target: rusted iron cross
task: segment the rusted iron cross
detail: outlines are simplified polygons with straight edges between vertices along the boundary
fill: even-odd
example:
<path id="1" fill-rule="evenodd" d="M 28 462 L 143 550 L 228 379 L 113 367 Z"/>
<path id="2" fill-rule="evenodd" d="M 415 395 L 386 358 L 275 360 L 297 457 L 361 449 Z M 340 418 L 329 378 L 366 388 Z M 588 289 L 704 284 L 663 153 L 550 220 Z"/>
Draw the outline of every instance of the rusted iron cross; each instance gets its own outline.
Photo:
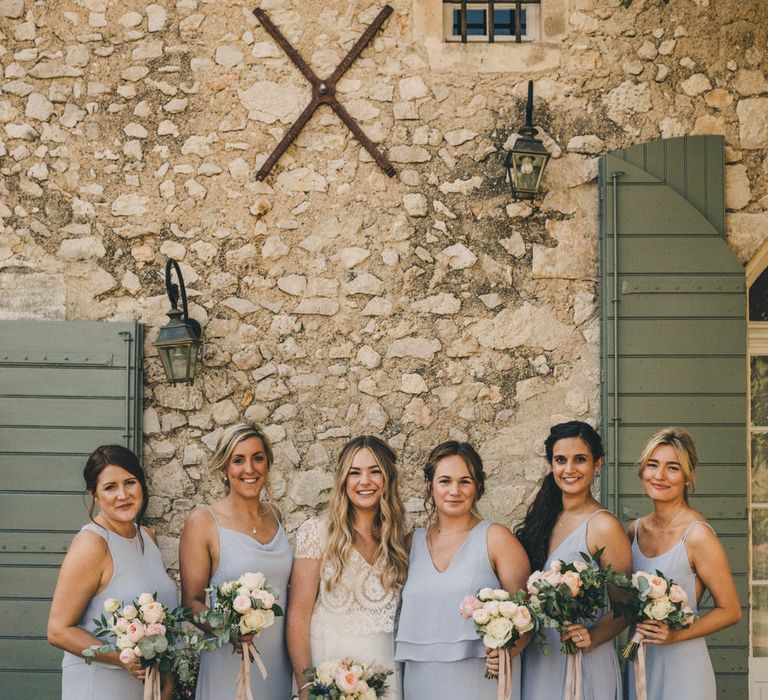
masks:
<path id="1" fill-rule="evenodd" d="M 295 122 L 289 129 L 256 174 L 258 180 L 264 179 L 289 146 L 307 123 L 318 106 L 326 104 L 333 110 L 387 175 L 392 176 L 396 173 L 393 165 L 378 149 L 343 106 L 338 102 L 335 92 L 336 84 L 381 27 L 393 10 L 391 6 L 386 4 L 330 76 L 324 80 L 319 79 L 313 71 L 270 19 L 264 9 L 258 8 L 252 11 L 260 23 L 287 55 L 312 86 L 312 99 Z"/>

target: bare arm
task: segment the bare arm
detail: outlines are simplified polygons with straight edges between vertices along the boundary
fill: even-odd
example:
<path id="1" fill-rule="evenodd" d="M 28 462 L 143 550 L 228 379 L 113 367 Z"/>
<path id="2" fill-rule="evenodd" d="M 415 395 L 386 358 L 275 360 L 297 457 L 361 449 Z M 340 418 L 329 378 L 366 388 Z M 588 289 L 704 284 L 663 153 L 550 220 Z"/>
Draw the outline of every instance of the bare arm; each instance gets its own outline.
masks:
<path id="1" fill-rule="evenodd" d="M 661 644 L 672 643 L 705 636 L 735 624 L 741 619 L 741 608 L 726 553 L 719 539 L 708 527 L 699 526 L 692 529 L 685 543 L 689 558 L 698 577 L 711 594 L 715 607 L 684 630 L 670 630 L 666 624 L 652 622 L 641 623 L 638 627 L 648 643 Z"/>
<path id="2" fill-rule="evenodd" d="M 103 645 L 103 641 L 77 626 L 90 600 L 105 587 L 112 575 L 112 562 L 105 539 L 92 532 L 85 531 L 78 534 L 72 542 L 62 564 L 52 602 L 48 621 L 47 634 L 49 644 L 82 657 L 82 651 L 93 645 Z M 124 668 L 140 679 L 144 674 L 137 657 L 131 664 L 122 664 L 117 651 L 104 654 L 96 653 L 94 660 Z"/>
<path id="3" fill-rule="evenodd" d="M 321 559 L 300 558 L 294 560 L 290 583 L 290 588 L 286 622 L 286 637 L 288 650 L 297 684 L 297 688 L 301 688 L 307 681 L 302 671 L 312 666 L 310 646 L 310 626 L 312 613 L 319 589 Z M 306 698 L 306 690 L 299 694 L 301 698 Z"/>
<path id="4" fill-rule="evenodd" d="M 600 560 L 602 565 L 610 565 L 613 570 L 631 576 L 632 559 L 630 542 L 619 520 L 609 513 L 599 513 L 590 522 L 588 530 L 588 543 L 589 553 L 593 555 L 601 548 L 605 549 Z M 628 624 L 627 618 L 614 618 L 613 613 L 609 611 L 592 627 L 588 629 L 578 624 L 570 625 L 563 635 L 563 639 L 573 639 L 575 645 L 582 651 L 586 652 L 616 637 Z M 610 590 L 608 595 L 615 595 Z"/>
<path id="5" fill-rule="evenodd" d="M 190 609 L 195 616 L 207 610 L 206 599 L 206 589 L 209 584 L 212 573 L 211 541 L 214 535 L 213 528 L 214 524 L 210 515 L 201 509 L 195 511 L 188 517 L 180 538 L 179 553 L 182 604 Z"/>

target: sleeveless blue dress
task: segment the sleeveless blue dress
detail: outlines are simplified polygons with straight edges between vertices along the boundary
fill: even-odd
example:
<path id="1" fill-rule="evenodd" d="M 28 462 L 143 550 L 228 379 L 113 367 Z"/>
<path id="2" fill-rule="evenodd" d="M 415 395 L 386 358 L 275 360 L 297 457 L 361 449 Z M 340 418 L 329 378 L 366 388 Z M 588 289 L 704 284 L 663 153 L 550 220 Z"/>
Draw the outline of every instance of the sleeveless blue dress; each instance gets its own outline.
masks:
<path id="1" fill-rule="evenodd" d="M 701 637 L 666 645 L 646 644 L 646 671 L 648 700 L 678 700 L 691 697 L 700 700 L 716 700 L 716 681 L 705 638 Z M 640 570 L 654 573 L 657 569 L 673 580 L 687 592 L 689 605 L 694 611 L 698 611 L 695 585 L 696 575 L 691 569 L 685 545 L 686 539 L 692 529 L 700 524 L 712 528 L 705 521 L 695 521 L 688 526 L 679 542 L 665 553 L 654 557 L 646 557 L 640 549 L 637 537 L 637 521 L 632 545 L 633 571 Z M 629 662 L 627 666 L 627 682 L 630 700 L 635 700 L 636 694 L 633 663 Z"/>
<path id="2" fill-rule="evenodd" d="M 282 524 L 278 524 L 277 532 L 269 543 L 263 544 L 245 533 L 220 526 L 213 513 L 209 510 L 216 523 L 220 547 L 219 567 L 210 581 L 210 585 L 217 585 L 229 580 L 236 580 L 245 572 L 262 572 L 269 583 L 279 591 L 278 603 L 285 614 L 289 579 L 293 558 L 291 548 Z M 274 624 L 260 633 L 254 640 L 254 645 L 258 650 L 269 674 L 264 680 L 254 664 L 250 674 L 252 694 L 260 700 L 287 700 L 291 695 L 292 673 L 285 640 L 285 616 L 276 617 Z M 195 700 L 235 700 L 235 682 L 240 670 L 241 656 L 234 652 L 229 644 L 213 652 L 202 652 Z"/>
<path id="3" fill-rule="evenodd" d="M 113 574 L 106 588 L 90 600 L 77 626 L 84 630 L 92 633 L 95 627 L 92 619 L 99 618 L 104 612 L 103 603 L 109 598 L 114 598 L 126 605 L 144 592 L 157 593 L 157 600 L 172 609 L 178 605 L 176 586 L 166 572 L 159 549 L 146 532 L 142 532 L 143 552 L 138 533 L 132 538 L 125 538 L 94 523 L 89 523 L 81 529 L 96 533 L 106 541 L 113 564 Z M 62 663 L 62 700 L 92 700 L 96 698 L 108 698 L 112 700 L 143 700 L 144 684 L 123 668 L 114 665 L 96 662 L 86 666 L 83 658 L 65 651 Z"/>
<path id="4" fill-rule="evenodd" d="M 523 652 L 523 661 L 522 700 L 555 700 L 563 697 L 566 675 L 567 655 L 560 652 L 560 634 L 558 629 L 549 628 L 544 630 L 549 651 L 547 656 L 530 645 Z M 618 659 L 613 643 L 609 641 L 594 648 L 589 652 L 582 655 L 582 700 L 622 700 L 622 686 Z M 589 521 L 599 512 L 609 512 L 602 509 L 593 513 L 559 545 L 546 562 L 545 568 L 549 568 L 553 560 L 561 559 L 567 563 L 576 560 L 583 561 L 580 552 L 588 553 L 587 534 Z"/>
<path id="5" fill-rule="evenodd" d="M 439 572 L 435 567 L 426 544 L 426 530 L 420 527 L 414 531 L 410 555 L 408 576 L 402 594 L 402 607 L 396 636 L 395 659 L 404 663 L 403 686 L 403 700 L 424 700 L 431 697 L 446 700 L 497 700 L 497 682 L 484 677 L 486 657 L 482 641 L 476 632 L 472 621 L 462 619 L 459 613 L 461 599 L 484 587 L 499 588 L 501 584 L 490 563 L 487 548 L 487 533 L 492 521 L 479 522 L 470 532 L 445 571 Z M 521 675 L 519 656 L 513 660 L 511 700 L 519 700 Z"/>

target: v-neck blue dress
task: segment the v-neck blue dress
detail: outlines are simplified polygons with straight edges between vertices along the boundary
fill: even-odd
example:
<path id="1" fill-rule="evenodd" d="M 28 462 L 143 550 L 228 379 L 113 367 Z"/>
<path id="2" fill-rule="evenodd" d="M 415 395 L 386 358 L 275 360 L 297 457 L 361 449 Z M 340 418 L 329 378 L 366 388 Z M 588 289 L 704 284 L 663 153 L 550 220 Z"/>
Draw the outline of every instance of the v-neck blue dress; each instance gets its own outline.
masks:
<path id="1" fill-rule="evenodd" d="M 209 584 L 214 585 L 237 579 L 245 572 L 262 572 L 269 583 L 279 591 L 278 603 L 285 613 L 289 579 L 292 567 L 293 556 L 287 536 L 281 524 L 270 542 L 263 544 L 246 533 L 225 528 L 216 521 L 220 547 L 219 566 Z M 274 624 L 260 633 L 253 641 L 268 671 L 267 679 L 263 679 L 255 665 L 250 673 L 251 689 L 254 696 L 260 700 L 286 700 L 291 697 L 292 675 L 285 639 L 285 616 L 275 618 Z M 234 652 L 230 644 L 216 651 L 202 653 L 195 700 L 235 700 L 235 684 L 240 668 L 241 656 Z M 215 521 L 215 515 L 209 510 Z"/>
<path id="2" fill-rule="evenodd" d="M 395 659 L 404 663 L 403 700 L 425 700 L 432 697 L 441 700 L 497 700 L 497 681 L 484 678 L 486 658 L 483 644 L 471 620 L 464 620 L 459 613 L 461 599 L 485 587 L 500 588 L 501 584 L 492 567 L 487 551 L 487 534 L 492 522 L 485 519 L 472 529 L 444 572 L 436 570 L 426 543 L 426 530 L 420 527 L 414 531 L 410 555 L 408 576 L 402 594 L 402 605 L 396 637 Z M 511 700 L 519 700 L 521 675 L 519 655 L 513 660 Z"/>
<path id="3" fill-rule="evenodd" d="M 683 698 L 695 698 L 699 700 L 716 700 L 716 681 L 705 638 L 700 637 L 666 645 L 646 644 L 646 675 L 648 700 L 679 700 Z M 703 521 L 695 521 L 688 526 L 679 542 L 664 554 L 649 558 L 641 551 L 637 537 L 638 522 L 635 526 L 635 533 L 632 545 L 633 571 L 641 570 L 653 573 L 658 569 L 687 592 L 689 606 L 696 612 L 698 608 L 695 581 L 697 576 L 691 569 L 685 545 L 685 541 L 691 530 L 698 525 L 711 526 Z M 635 700 L 634 664 L 630 662 L 627 666 L 627 682 L 630 700 Z"/>
<path id="4" fill-rule="evenodd" d="M 544 629 L 549 650 L 548 656 L 529 645 L 523 652 L 522 700 L 555 700 L 563 697 L 566 675 L 567 655 L 560 652 L 561 643 L 559 629 Z M 618 658 L 612 641 L 607 641 L 582 655 L 582 700 L 622 700 L 622 687 Z M 599 510 L 593 513 L 559 545 L 546 562 L 545 568 L 549 568 L 552 562 L 558 559 L 568 562 L 582 559 L 580 552 L 588 552 L 587 535 L 589 521 L 598 513 L 609 511 Z"/>

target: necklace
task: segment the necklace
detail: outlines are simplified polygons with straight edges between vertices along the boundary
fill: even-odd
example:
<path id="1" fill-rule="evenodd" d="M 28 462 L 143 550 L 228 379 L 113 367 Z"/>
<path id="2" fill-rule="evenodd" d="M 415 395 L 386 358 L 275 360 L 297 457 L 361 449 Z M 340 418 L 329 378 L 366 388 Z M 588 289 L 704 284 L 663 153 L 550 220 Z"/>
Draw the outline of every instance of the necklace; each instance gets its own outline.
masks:
<path id="1" fill-rule="evenodd" d="M 236 513 L 236 517 L 242 522 L 246 524 L 251 530 L 251 534 L 255 535 L 258 531 L 256 526 L 251 523 L 244 518 L 238 513 Z M 263 512 L 260 505 L 257 515 L 259 518 L 263 513 Z"/>
<path id="2" fill-rule="evenodd" d="M 681 509 L 663 526 L 659 526 L 658 519 L 654 510 L 653 516 L 653 520 L 654 524 L 660 532 L 665 532 L 669 529 L 672 524 L 681 514 L 685 512 L 685 509 Z"/>
<path id="3" fill-rule="evenodd" d="M 464 533 L 472 529 L 477 525 L 477 521 L 475 519 L 468 525 L 459 529 L 446 532 L 441 528 L 439 524 L 435 523 L 432 527 L 432 532 L 437 534 L 443 537 L 449 537 L 458 534 Z"/>

